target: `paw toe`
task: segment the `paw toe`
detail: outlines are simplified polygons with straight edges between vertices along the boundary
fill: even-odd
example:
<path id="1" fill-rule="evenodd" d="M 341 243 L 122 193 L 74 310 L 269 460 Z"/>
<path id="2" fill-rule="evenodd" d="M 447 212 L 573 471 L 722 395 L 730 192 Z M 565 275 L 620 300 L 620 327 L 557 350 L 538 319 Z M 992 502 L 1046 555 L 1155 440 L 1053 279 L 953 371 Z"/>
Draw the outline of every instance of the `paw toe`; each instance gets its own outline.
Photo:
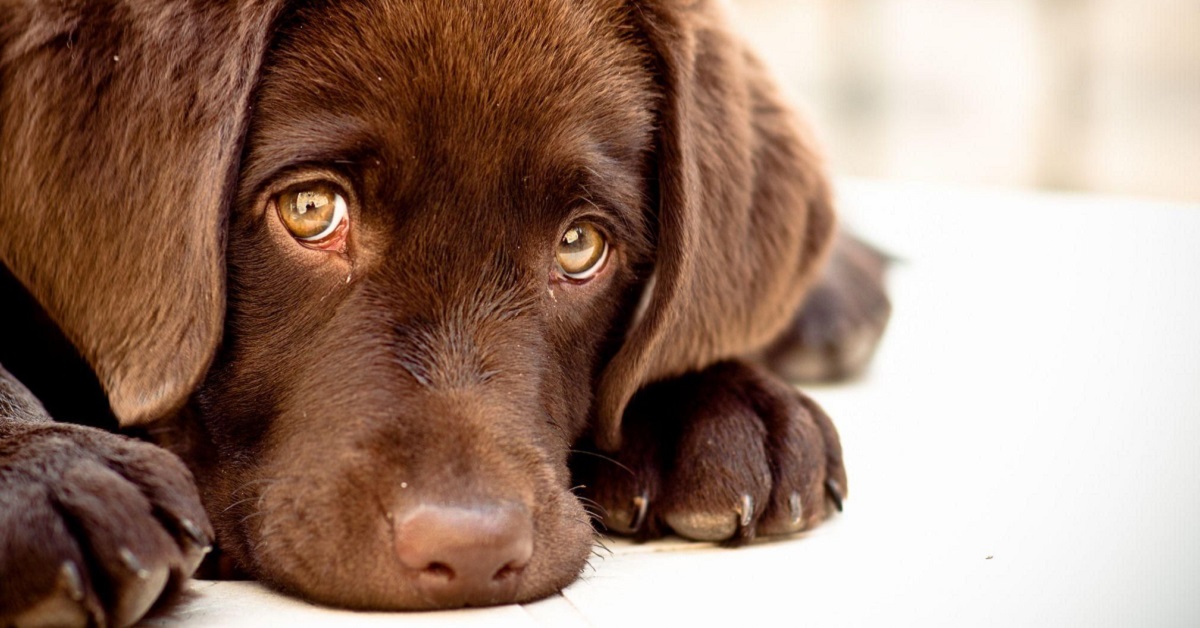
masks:
<path id="1" fill-rule="evenodd" d="M 678 510 L 664 514 L 664 521 L 678 535 L 691 540 L 716 542 L 751 536 L 755 512 L 755 502 L 751 494 L 743 494 L 737 506 L 723 511 L 717 510 Z"/>
<path id="2" fill-rule="evenodd" d="M 673 512 L 664 516 L 664 520 L 676 534 L 689 539 L 700 541 L 723 541 L 731 538 L 736 534 L 741 516 L 737 513 L 701 512 Z"/>
<path id="3" fill-rule="evenodd" d="M 761 521 L 758 528 L 761 535 L 780 535 L 791 534 L 802 531 L 805 527 L 804 504 L 800 492 L 792 492 L 785 503 L 776 505 Z"/>
<path id="4" fill-rule="evenodd" d="M 633 535 L 642 530 L 647 518 L 649 507 L 649 497 L 647 492 L 643 492 L 620 505 L 607 508 L 603 519 L 605 527 L 615 533 L 625 535 Z"/>
<path id="5" fill-rule="evenodd" d="M 54 587 L 46 596 L 6 622 L 18 627 L 60 626 L 64 627 L 87 626 L 95 619 L 104 616 L 93 600 L 87 598 L 82 575 L 76 563 L 68 560 L 62 563 Z"/>

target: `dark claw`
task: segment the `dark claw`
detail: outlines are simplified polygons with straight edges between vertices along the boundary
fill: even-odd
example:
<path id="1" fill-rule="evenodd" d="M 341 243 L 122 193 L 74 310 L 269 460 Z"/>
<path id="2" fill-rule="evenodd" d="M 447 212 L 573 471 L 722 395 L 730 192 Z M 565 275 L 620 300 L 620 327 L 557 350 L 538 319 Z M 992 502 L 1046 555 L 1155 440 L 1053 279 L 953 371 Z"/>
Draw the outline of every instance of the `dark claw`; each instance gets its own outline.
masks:
<path id="1" fill-rule="evenodd" d="M 629 527 L 632 532 L 637 532 L 645 522 L 648 509 L 648 492 L 644 491 L 638 496 L 634 497 L 633 501 L 634 509 L 634 515 Z"/>
<path id="2" fill-rule="evenodd" d="M 740 526 L 744 529 L 748 528 L 752 522 L 754 509 L 753 498 L 748 494 L 743 494 L 742 498 L 742 502 L 738 510 L 740 515 Z"/>
<path id="3" fill-rule="evenodd" d="M 791 517 L 790 524 L 794 527 L 799 525 L 803 518 L 803 511 L 800 493 L 794 491 L 789 498 L 789 505 L 791 513 Z"/>
<path id="4" fill-rule="evenodd" d="M 126 568 L 139 579 L 144 580 L 149 578 L 150 572 L 141 562 L 131 550 L 127 548 L 121 548 L 119 551 L 120 558 Z"/>
<path id="5" fill-rule="evenodd" d="M 180 520 L 180 526 L 182 530 L 196 547 L 201 548 L 201 551 L 206 553 L 211 550 L 211 542 L 200 528 L 190 519 L 184 518 Z"/>
<path id="6" fill-rule="evenodd" d="M 843 494 L 839 483 L 833 479 L 827 479 L 825 485 L 829 496 L 838 512 L 843 512 Z"/>
<path id="7" fill-rule="evenodd" d="M 61 565 L 58 582 L 62 589 L 72 601 L 77 602 L 83 601 L 84 597 L 83 583 L 78 568 L 73 561 L 66 561 Z"/>
<path id="8" fill-rule="evenodd" d="M 183 536 L 181 543 L 181 548 L 184 552 L 184 560 L 180 570 L 183 574 L 192 574 L 198 569 L 205 556 L 213 550 L 212 542 L 204 532 L 191 520 L 187 518 L 180 518 L 177 525 Z M 389 518 L 392 513 L 388 513 Z"/>

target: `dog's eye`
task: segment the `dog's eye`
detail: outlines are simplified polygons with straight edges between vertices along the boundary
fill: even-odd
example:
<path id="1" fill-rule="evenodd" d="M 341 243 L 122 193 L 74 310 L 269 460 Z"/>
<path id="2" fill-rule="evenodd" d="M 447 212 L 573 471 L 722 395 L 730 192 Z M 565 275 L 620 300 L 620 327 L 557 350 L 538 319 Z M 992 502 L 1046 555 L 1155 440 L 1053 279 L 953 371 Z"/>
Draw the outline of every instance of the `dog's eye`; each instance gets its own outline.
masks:
<path id="1" fill-rule="evenodd" d="M 311 243 L 319 242 L 331 236 L 347 217 L 347 205 L 344 197 L 331 186 L 323 184 L 313 184 L 283 193 L 275 198 L 281 221 L 293 237 L 304 242 Z"/>
<path id="2" fill-rule="evenodd" d="M 572 225 L 563 234 L 558 244 L 556 255 L 556 260 L 562 274 L 571 279 L 580 280 L 589 279 L 599 271 L 603 266 L 608 254 L 608 245 L 603 235 L 593 224 L 581 222 Z"/>

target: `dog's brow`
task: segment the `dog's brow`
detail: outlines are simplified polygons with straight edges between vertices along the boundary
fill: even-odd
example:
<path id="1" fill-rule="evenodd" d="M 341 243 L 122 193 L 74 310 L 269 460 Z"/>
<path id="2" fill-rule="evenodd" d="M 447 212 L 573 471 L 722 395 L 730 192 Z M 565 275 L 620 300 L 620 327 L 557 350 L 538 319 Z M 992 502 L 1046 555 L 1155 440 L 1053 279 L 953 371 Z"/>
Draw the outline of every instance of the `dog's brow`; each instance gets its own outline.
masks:
<path id="1" fill-rule="evenodd" d="M 578 192 L 578 201 L 612 217 L 623 232 L 621 236 L 626 239 L 645 237 L 649 227 L 646 223 L 646 200 L 644 179 L 637 175 L 638 169 L 630 164 L 625 164 L 605 156 L 584 160 L 568 178 L 570 188 Z"/>
<path id="2" fill-rule="evenodd" d="M 363 122 L 355 117 L 323 112 L 311 115 L 294 115 L 284 119 L 272 120 L 256 125 L 251 134 L 243 190 L 256 190 L 283 171 L 301 166 L 322 164 L 331 165 L 360 163 L 378 154 L 374 136 Z"/>

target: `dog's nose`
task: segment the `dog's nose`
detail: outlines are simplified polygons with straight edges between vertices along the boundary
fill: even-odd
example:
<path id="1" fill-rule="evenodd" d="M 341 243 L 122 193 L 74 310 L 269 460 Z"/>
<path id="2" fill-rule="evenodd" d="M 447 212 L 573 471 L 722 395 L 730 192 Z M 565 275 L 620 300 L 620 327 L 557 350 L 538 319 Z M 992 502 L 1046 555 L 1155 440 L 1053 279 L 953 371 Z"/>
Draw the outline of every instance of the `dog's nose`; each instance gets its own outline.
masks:
<path id="1" fill-rule="evenodd" d="M 531 557 L 533 546 L 532 523 L 528 510 L 522 505 L 504 502 L 475 506 L 459 506 L 420 504 L 397 516 L 396 549 L 399 559 L 427 601 L 439 607 L 492 605 L 510 602 L 515 598 L 522 574 Z"/>

